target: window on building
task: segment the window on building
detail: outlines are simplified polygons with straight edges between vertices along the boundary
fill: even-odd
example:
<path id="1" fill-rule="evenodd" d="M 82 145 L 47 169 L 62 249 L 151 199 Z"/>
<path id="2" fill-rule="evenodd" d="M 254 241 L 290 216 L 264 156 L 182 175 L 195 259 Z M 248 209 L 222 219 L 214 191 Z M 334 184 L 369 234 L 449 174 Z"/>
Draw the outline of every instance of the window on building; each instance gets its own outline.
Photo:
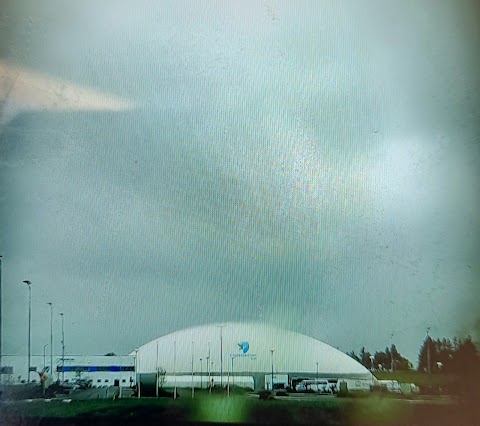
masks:
<path id="1" fill-rule="evenodd" d="M 105 379 L 104 382 L 107 383 L 110 381 L 107 379 Z"/>
<path id="2" fill-rule="evenodd" d="M 97 383 L 101 383 L 101 379 L 97 379 Z"/>

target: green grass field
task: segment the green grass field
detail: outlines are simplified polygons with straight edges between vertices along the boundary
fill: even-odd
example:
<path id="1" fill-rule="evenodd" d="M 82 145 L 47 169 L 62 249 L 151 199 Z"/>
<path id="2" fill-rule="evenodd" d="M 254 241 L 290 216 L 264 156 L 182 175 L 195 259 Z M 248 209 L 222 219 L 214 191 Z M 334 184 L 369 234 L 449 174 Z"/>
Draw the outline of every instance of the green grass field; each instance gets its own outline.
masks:
<path id="1" fill-rule="evenodd" d="M 186 422 L 264 424 L 390 425 L 398 425 L 415 423 L 425 425 L 472 424 L 473 418 L 462 419 L 472 411 L 472 406 L 461 408 L 461 402 L 446 399 L 433 401 L 412 401 L 376 395 L 363 398 L 343 398 L 321 397 L 312 400 L 308 399 L 289 398 L 267 401 L 240 396 L 229 397 L 218 395 L 198 394 L 193 400 L 186 396 L 177 400 L 161 398 L 110 400 L 97 400 L 75 401 L 68 403 L 57 401 L 46 402 L 42 401 L 2 403 L 0 407 L 0 419 L 42 419 L 42 423 L 49 424 L 49 419 L 79 419 L 81 424 L 95 424 L 99 421 L 103 424 L 152 424 Z M 24 424 L 19 421 L 14 424 Z"/>

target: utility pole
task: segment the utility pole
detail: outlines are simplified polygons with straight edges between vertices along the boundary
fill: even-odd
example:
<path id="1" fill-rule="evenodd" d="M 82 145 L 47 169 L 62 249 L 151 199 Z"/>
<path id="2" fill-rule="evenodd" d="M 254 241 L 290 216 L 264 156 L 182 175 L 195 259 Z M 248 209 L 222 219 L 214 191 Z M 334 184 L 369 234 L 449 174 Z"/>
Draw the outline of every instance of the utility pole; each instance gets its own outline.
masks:
<path id="1" fill-rule="evenodd" d="M 226 325 L 221 325 L 217 327 L 220 327 L 220 383 L 222 390 L 223 388 L 223 329 L 225 326 Z"/>
<path id="2" fill-rule="evenodd" d="M 139 351 L 137 351 L 137 368 L 139 373 L 138 374 L 138 399 L 142 398 L 141 397 L 141 375 L 140 364 L 140 360 Z"/>
<path id="3" fill-rule="evenodd" d="M 374 359 L 375 359 L 374 355 L 370 355 L 371 366 L 371 370 L 372 386 L 374 383 L 374 378 L 373 374 L 374 370 Z"/>
<path id="4" fill-rule="evenodd" d="M 431 371 L 430 362 L 430 339 L 429 335 L 430 327 L 427 327 L 427 337 L 426 341 L 427 347 L 427 372 L 429 375 Z"/>
<path id="5" fill-rule="evenodd" d="M 192 340 L 191 349 L 192 349 L 191 354 L 191 361 L 192 385 L 192 400 L 194 397 L 194 343 Z"/>
<path id="6" fill-rule="evenodd" d="M 62 336 L 62 342 L 61 340 L 62 346 L 62 382 L 64 382 L 64 376 L 65 370 L 64 372 L 65 362 L 65 349 L 64 330 L 64 313 L 60 313 L 61 318 Z"/>
<path id="7" fill-rule="evenodd" d="M 159 395 L 159 369 L 158 360 L 159 354 L 158 341 L 157 339 L 156 346 L 156 396 L 158 399 Z"/>
<path id="8" fill-rule="evenodd" d="M 230 395 L 230 370 L 228 360 L 227 362 L 227 397 L 231 396 Z"/>
<path id="9" fill-rule="evenodd" d="M 208 356 L 206 357 L 207 363 L 207 370 L 208 382 L 207 389 L 210 389 L 211 387 L 211 383 L 210 376 L 211 370 L 209 362 L 210 358 L 210 341 L 208 341 Z"/>
<path id="10" fill-rule="evenodd" d="M 50 305 L 50 374 L 53 380 L 54 369 L 53 366 L 53 316 L 53 305 L 50 301 L 46 304 Z"/>
<path id="11" fill-rule="evenodd" d="M 45 344 L 43 348 L 43 367 L 45 371 L 46 363 L 46 348 L 48 345 L 49 344 Z"/>
<path id="12" fill-rule="evenodd" d="M 390 344 L 391 362 L 391 372 L 395 371 L 394 370 L 394 365 L 393 350 L 393 346 L 392 339 L 394 334 L 392 333 L 390 336 Z"/>
<path id="13" fill-rule="evenodd" d="M 174 341 L 174 400 L 176 400 L 177 394 L 177 390 L 176 373 L 176 341 Z"/>
<path id="14" fill-rule="evenodd" d="M 139 350 L 138 348 L 134 350 L 135 354 L 135 372 L 137 391 L 137 399 L 140 399 L 141 395 L 141 382 L 140 371 L 139 354 Z"/>
<path id="15" fill-rule="evenodd" d="M 214 365 L 214 361 L 211 361 L 211 367 L 212 377 L 213 375 Z M 214 383 L 214 379 L 212 378 L 211 380 L 210 393 L 212 392 L 212 388 Z"/>
<path id="16" fill-rule="evenodd" d="M 271 390 L 273 393 L 273 388 L 274 388 L 273 384 L 274 376 L 274 365 L 273 361 L 274 349 L 270 349 L 271 355 Z"/>
<path id="17" fill-rule="evenodd" d="M 208 391 L 209 383 L 209 372 L 208 374 L 209 368 L 209 361 L 207 356 L 206 358 L 206 370 L 207 380 L 207 384 L 206 388 Z"/>
<path id="18" fill-rule="evenodd" d="M 30 380 L 31 358 L 31 282 L 27 280 L 24 280 L 23 283 L 27 284 L 29 291 L 28 304 L 29 302 L 28 328 L 28 382 L 30 385 Z"/>

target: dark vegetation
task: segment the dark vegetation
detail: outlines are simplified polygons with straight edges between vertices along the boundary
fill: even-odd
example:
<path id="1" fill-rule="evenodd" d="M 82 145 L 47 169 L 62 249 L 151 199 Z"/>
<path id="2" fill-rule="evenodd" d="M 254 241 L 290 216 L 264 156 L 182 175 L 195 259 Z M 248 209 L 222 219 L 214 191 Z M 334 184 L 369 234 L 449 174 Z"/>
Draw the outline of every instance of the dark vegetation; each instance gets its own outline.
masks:
<path id="1" fill-rule="evenodd" d="M 480 371 L 480 357 L 477 349 L 470 336 L 464 339 L 455 337 L 451 340 L 447 338 L 433 340 L 429 335 L 421 344 L 419 351 L 417 371 L 424 373 L 435 374 L 441 374 L 470 375 L 473 373 L 478 374 Z M 400 354 L 393 343 L 390 348 L 386 347 L 385 351 L 377 351 L 373 355 L 363 346 L 357 355 L 353 350 L 346 353 L 351 357 L 366 367 L 367 369 L 375 371 L 375 373 L 389 371 L 410 371 L 414 369 L 412 363 Z"/>

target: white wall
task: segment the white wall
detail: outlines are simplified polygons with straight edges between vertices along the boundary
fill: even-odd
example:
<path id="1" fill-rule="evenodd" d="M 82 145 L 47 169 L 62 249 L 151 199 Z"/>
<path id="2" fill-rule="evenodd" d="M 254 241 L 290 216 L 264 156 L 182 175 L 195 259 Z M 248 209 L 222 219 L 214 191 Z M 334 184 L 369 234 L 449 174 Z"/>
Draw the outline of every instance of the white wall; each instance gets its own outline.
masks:
<path id="1" fill-rule="evenodd" d="M 65 367 L 72 366 L 134 366 L 134 357 L 128 355 L 122 356 L 96 356 L 74 355 L 65 355 Z M 124 385 L 130 386 L 130 377 L 135 381 L 135 371 L 122 371 L 116 372 L 102 371 L 96 372 L 82 372 L 79 376 L 83 379 L 92 379 L 95 386 L 113 385 L 116 378 Z M 7 382 L 15 384 L 27 379 L 28 369 L 28 356 L 20 356 L 2 355 L 4 366 L 12 366 L 15 372 L 10 376 L 2 375 L 3 383 Z M 31 355 L 31 366 L 36 368 L 39 373 L 45 367 L 43 355 Z M 62 365 L 62 357 L 57 355 L 53 357 L 54 365 L 54 380 L 62 380 L 62 373 L 57 373 L 57 367 Z M 78 378 L 77 372 L 65 372 L 64 375 L 65 380 L 72 380 Z M 39 375 L 35 372 L 31 372 L 30 377 L 31 381 L 39 382 Z M 45 359 L 46 366 L 50 367 L 50 357 L 48 353 Z"/>

